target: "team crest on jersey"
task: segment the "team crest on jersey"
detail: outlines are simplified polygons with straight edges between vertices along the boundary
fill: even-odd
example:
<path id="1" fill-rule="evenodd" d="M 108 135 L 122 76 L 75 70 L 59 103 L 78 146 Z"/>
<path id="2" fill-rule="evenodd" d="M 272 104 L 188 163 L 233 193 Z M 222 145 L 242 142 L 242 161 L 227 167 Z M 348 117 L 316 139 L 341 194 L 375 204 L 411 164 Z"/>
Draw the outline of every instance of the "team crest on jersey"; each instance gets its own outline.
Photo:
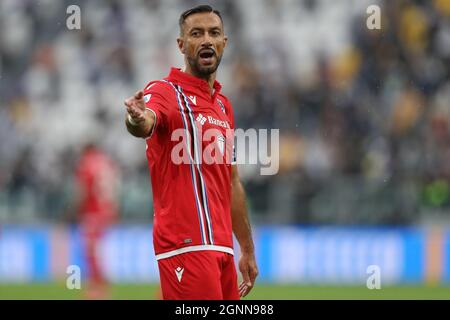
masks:
<path id="1" fill-rule="evenodd" d="M 223 155 L 224 155 L 225 143 L 225 139 L 223 135 L 219 135 L 217 138 L 217 142 L 219 149 L 222 154 Z"/>
<path id="2" fill-rule="evenodd" d="M 150 102 L 151 94 L 148 94 L 143 97 L 145 103 L 147 103 L 149 100 Z"/>

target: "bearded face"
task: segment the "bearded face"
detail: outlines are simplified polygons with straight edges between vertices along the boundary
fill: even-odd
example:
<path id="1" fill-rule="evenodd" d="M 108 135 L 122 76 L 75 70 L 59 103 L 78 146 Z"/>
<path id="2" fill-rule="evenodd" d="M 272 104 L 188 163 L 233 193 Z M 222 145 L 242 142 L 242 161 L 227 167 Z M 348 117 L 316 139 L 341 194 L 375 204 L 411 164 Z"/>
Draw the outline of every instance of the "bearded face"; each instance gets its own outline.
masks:
<path id="1" fill-rule="evenodd" d="M 202 78 L 206 78 L 217 70 L 223 55 L 223 51 L 226 45 L 227 39 L 224 35 L 222 22 L 219 16 L 213 13 L 196 13 L 186 18 L 183 27 L 182 35 L 178 40 L 178 44 L 182 53 L 185 55 L 185 59 L 188 66 L 194 74 Z"/>
<path id="2" fill-rule="evenodd" d="M 221 61 L 222 55 L 218 56 L 215 50 L 211 47 L 207 47 L 205 48 L 201 48 L 198 53 L 194 56 L 186 56 L 189 65 L 195 74 L 199 75 L 203 78 L 208 76 L 216 71 Z"/>

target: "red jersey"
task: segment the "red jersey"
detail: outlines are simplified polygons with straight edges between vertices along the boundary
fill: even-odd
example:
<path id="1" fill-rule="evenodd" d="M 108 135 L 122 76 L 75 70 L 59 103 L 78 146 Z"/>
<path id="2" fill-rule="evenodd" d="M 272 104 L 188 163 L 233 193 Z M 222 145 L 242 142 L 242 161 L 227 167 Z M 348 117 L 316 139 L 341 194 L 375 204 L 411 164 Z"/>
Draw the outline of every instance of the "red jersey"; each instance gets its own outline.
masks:
<path id="1" fill-rule="evenodd" d="M 117 214 L 117 200 L 118 172 L 116 167 L 110 158 L 102 152 L 92 147 L 85 151 L 81 157 L 76 170 L 76 180 L 80 195 L 80 219 L 83 221 L 90 221 L 97 224 L 108 224 Z"/>
<path id="2" fill-rule="evenodd" d="M 184 72 L 179 69 L 172 68 L 170 74 L 162 80 L 149 82 L 144 91 L 144 100 L 148 109 L 156 114 L 156 122 L 149 137 L 146 139 L 147 149 L 146 153 L 150 171 L 154 203 L 154 226 L 153 235 L 155 252 L 158 260 L 186 252 L 204 250 L 215 250 L 233 254 L 233 248 L 231 214 L 231 155 L 233 148 L 233 137 L 234 121 L 232 108 L 227 98 L 220 93 L 221 85 L 215 80 L 212 93 L 207 82 Z"/>

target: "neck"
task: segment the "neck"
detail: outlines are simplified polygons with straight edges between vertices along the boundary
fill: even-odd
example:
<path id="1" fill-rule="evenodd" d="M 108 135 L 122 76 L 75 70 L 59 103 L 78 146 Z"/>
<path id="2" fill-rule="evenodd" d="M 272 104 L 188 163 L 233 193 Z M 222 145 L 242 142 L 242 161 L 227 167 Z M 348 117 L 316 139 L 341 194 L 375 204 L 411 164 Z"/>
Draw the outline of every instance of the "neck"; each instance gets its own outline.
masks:
<path id="1" fill-rule="evenodd" d="M 207 82 L 212 92 L 216 76 L 216 72 L 212 73 L 208 75 L 200 75 L 193 71 L 189 65 L 187 64 L 185 68 L 184 72 L 191 75 L 204 80 Z"/>

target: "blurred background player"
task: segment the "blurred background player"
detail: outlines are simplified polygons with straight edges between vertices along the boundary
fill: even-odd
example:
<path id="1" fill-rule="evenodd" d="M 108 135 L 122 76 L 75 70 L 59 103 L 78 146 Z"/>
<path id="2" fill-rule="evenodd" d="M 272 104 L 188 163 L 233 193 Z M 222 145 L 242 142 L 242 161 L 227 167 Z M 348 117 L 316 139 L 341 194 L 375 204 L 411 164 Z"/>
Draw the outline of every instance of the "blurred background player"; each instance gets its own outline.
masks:
<path id="1" fill-rule="evenodd" d="M 117 166 L 111 158 L 103 151 L 98 147 L 93 144 L 88 144 L 83 150 L 76 167 L 75 181 L 76 183 L 76 195 L 78 207 L 78 218 L 82 236 L 86 270 L 81 274 L 86 275 L 87 283 L 85 294 L 86 298 L 93 299 L 107 298 L 107 282 L 103 271 L 99 247 L 105 231 L 113 223 L 116 221 L 118 213 L 118 187 L 119 175 Z"/>

